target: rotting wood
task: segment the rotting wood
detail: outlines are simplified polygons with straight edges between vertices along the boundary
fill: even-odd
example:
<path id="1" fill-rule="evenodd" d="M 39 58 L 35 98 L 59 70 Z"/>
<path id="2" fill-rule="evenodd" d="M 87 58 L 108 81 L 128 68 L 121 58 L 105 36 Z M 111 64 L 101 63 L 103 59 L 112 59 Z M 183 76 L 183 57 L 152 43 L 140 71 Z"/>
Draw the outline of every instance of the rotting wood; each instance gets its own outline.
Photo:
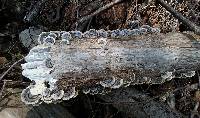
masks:
<path id="1" fill-rule="evenodd" d="M 35 81 L 36 85 L 31 85 L 22 92 L 22 99 L 29 104 L 41 103 L 40 100 L 50 103 L 60 99 L 67 100 L 76 96 L 78 90 L 82 90 L 84 93 L 97 94 L 103 94 L 110 90 L 131 85 L 147 83 L 148 84 L 161 84 L 174 78 L 179 76 L 184 77 L 191 77 L 195 75 L 195 71 L 200 69 L 200 46 L 199 39 L 196 39 L 192 34 L 180 33 L 170 33 L 166 34 L 158 33 L 138 35 L 145 29 L 138 30 L 126 30 L 128 32 L 141 32 L 137 35 L 126 36 L 125 30 L 105 31 L 103 33 L 108 33 L 102 37 L 101 31 L 91 30 L 83 34 L 77 31 L 65 32 L 47 32 L 42 34 L 39 39 L 40 45 L 33 48 L 25 59 L 28 63 L 21 65 L 24 70 L 22 74 L 30 79 Z M 37 96 L 29 103 L 29 94 Z M 117 35 L 116 31 L 123 32 Z M 57 36 L 57 39 L 61 38 L 63 40 L 55 40 Z"/>

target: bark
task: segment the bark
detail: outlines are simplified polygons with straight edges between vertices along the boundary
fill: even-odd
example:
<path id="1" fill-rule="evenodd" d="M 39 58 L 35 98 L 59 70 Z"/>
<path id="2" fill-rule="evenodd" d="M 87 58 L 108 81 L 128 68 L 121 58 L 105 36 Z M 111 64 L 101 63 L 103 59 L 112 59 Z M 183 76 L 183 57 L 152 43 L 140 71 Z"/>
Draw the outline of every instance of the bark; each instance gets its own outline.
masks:
<path id="1" fill-rule="evenodd" d="M 121 78 L 125 80 L 129 77 L 134 78 L 132 84 L 148 83 L 159 84 L 171 79 L 179 73 L 185 73 L 186 77 L 188 72 L 194 71 L 200 69 L 200 43 L 192 35 L 180 33 L 170 33 L 168 34 L 157 34 L 145 35 L 137 36 L 129 38 L 107 39 L 90 39 L 79 41 L 71 41 L 71 45 L 65 45 L 61 50 L 59 43 L 55 44 L 51 50 L 54 56 L 53 59 L 55 61 L 55 65 L 56 71 L 54 71 L 55 75 L 58 72 L 63 73 L 62 77 L 60 76 L 57 78 L 64 78 L 60 80 L 69 80 L 67 78 L 73 77 L 78 78 L 74 81 L 87 85 L 85 80 L 81 80 L 84 78 L 91 78 L 88 80 L 101 81 L 104 75 L 105 79 L 107 75 L 111 75 L 117 78 Z M 193 76 L 191 73 L 191 76 L 189 74 L 188 77 Z M 62 56 L 58 56 L 62 53 Z"/>

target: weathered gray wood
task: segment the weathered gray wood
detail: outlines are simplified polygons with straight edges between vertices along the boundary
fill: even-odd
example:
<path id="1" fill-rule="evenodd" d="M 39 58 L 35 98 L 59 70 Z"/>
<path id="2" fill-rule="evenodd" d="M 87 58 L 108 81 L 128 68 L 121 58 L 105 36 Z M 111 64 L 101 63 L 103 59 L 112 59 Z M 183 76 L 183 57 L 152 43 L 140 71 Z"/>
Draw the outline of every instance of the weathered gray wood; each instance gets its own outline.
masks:
<path id="1" fill-rule="evenodd" d="M 134 77 L 132 73 L 136 74 L 132 84 L 147 83 L 161 83 L 171 78 L 166 75 L 172 73 L 171 77 L 173 78 L 175 73 L 185 73 L 185 72 L 198 70 L 200 67 L 200 43 L 196 40 L 190 36 L 180 33 L 171 33 L 167 34 L 159 34 L 145 35 L 137 36 L 129 38 L 109 39 L 87 39 L 83 40 L 71 41 L 71 44 L 62 46 L 58 44 L 60 43 L 55 44 L 51 50 L 55 56 L 53 58 L 56 63 L 55 64 L 56 69 L 53 73 L 59 78 L 64 81 L 66 76 L 66 81 L 69 80 L 67 78 L 74 77 L 77 83 L 79 80 L 87 83 L 86 78 L 89 78 L 88 81 L 93 79 L 99 81 L 106 78 L 106 76 L 111 75 L 117 78 L 125 79 L 131 76 Z M 105 74 L 105 70 L 109 70 L 107 74 Z M 62 75 L 61 77 L 58 73 Z"/>

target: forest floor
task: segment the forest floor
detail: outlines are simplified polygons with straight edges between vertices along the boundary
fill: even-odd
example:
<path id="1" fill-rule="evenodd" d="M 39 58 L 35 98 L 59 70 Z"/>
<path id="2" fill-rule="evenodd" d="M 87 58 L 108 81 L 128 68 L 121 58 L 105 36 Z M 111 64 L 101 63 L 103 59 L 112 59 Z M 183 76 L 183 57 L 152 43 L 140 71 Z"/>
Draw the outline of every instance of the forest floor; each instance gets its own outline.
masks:
<path id="1" fill-rule="evenodd" d="M 151 25 L 149 26 L 160 28 L 162 33 L 175 32 L 191 31 L 191 28 L 186 25 L 175 17 L 155 0 L 117 0 L 121 2 L 111 5 L 108 9 L 103 9 L 105 5 L 114 2 L 111 0 L 53 0 L 50 1 L 46 0 L 1 0 L 0 3 L 0 112 L 7 108 L 22 108 L 27 107 L 20 100 L 20 94 L 21 90 L 30 84 L 31 81 L 21 75 L 22 70 L 20 64 L 25 62 L 21 61 L 12 67 L 14 63 L 26 56 L 31 47 L 30 45 L 24 45 L 20 37 L 21 32 L 25 30 L 29 31 L 33 29 L 44 31 L 62 31 L 79 30 L 83 32 L 92 29 L 102 29 L 109 30 L 129 28 L 138 27 L 144 25 Z M 200 99 L 200 91 L 197 89 L 191 89 L 194 84 L 199 84 L 200 79 L 197 71 L 195 76 L 191 78 L 185 78 L 183 79 L 177 78 L 160 85 L 140 85 L 134 86 L 135 89 L 149 95 L 153 99 L 168 105 L 173 109 L 187 117 L 197 114 L 196 116 L 199 117 L 200 107 L 198 107 Z M 59 103 L 59 105 L 67 109 L 67 110 L 73 117 L 78 118 L 88 117 L 91 118 L 126 118 L 127 116 L 122 112 L 121 112 L 111 104 L 107 104 L 97 96 L 87 95 L 82 94 L 71 100 Z M 176 11 L 181 13 L 186 18 L 200 27 L 200 0 L 166 0 L 170 6 L 172 6 Z M 94 13 L 99 9 L 103 10 L 99 13 Z M 171 99 L 175 99 L 175 103 L 170 103 Z M 135 118 L 140 116 L 131 116 Z M 169 96 L 173 93 L 173 97 Z"/>

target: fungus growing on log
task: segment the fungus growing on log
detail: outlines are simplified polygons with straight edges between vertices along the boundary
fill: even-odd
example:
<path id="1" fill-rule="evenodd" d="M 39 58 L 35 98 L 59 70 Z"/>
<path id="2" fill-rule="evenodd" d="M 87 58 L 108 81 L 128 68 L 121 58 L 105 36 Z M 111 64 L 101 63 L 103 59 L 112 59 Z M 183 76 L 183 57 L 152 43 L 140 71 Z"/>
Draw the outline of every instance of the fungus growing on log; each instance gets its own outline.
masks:
<path id="1" fill-rule="evenodd" d="M 172 33 L 166 34 L 158 33 L 159 29 L 144 26 L 139 29 L 129 29 L 109 31 L 101 30 L 95 30 L 93 29 L 83 33 L 79 31 L 74 31 L 66 32 L 64 31 L 42 32 L 38 39 L 39 45 L 30 50 L 29 54 L 27 55 L 25 59 L 27 63 L 22 64 L 23 72 L 21 73 L 35 83 L 26 88 L 21 95 L 22 100 L 27 104 L 39 104 L 43 102 L 49 103 L 64 100 L 68 100 L 77 96 L 80 91 L 86 94 L 105 94 L 112 89 L 116 89 L 120 87 L 126 87 L 130 85 L 143 84 L 143 83 L 150 84 L 161 84 L 174 78 L 178 74 L 184 77 L 190 77 L 195 75 L 195 71 L 200 68 L 200 43 L 195 38 L 191 39 L 191 37 L 183 33 Z"/>

